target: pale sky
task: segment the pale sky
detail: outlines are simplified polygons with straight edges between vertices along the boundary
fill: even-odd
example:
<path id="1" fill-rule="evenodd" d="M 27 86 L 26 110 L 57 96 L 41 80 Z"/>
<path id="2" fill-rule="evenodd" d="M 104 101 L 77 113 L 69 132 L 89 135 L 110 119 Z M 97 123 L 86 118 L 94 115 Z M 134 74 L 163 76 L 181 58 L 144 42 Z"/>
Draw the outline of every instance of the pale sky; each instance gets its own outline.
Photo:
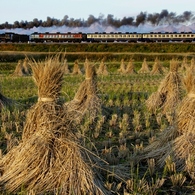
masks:
<path id="1" fill-rule="evenodd" d="M 34 18 L 44 21 L 49 17 L 58 19 L 62 20 L 65 15 L 67 15 L 71 18 L 78 19 L 82 19 L 86 20 L 90 14 L 97 18 L 102 14 L 106 17 L 109 13 L 110 14 L 114 15 L 114 18 L 121 19 L 126 16 L 127 17 L 133 17 L 137 16 L 140 12 L 155 13 L 159 13 L 165 9 L 169 12 L 173 12 L 179 15 L 186 11 L 195 12 L 195 0 L 1 0 L 0 17 L 0 24 L 7 22 L 12 24 L 16 21 L 33 21 Z"/>

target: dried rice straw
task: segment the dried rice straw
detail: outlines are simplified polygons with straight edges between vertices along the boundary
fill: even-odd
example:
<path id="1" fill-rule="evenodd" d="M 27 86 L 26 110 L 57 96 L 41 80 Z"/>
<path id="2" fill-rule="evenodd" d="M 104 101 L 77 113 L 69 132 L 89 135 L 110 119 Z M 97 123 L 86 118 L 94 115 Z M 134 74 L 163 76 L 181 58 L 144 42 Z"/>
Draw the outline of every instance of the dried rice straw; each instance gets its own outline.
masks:
<path id="1" fill-rule="evenodd" d="M 34 80 L 38 87 L 39 100 L 30 110 L 28 114 L 26 123 L 21 141 L 18 146 L 13 147 L 0 161 L 0 169 L 1 173 L 0 182 L 1 191 L 7 190 L 10 193 L 18 193 L 23 187 L 27 193 L 32 191 L 36 194 L 75 194 L 79 195 L 88 194 L 95 194 L 100 195 L 109 193 L 104 187 L 100 177 L 93 172 L 93 164 L 89 157 L 91 154 L 79 144 L 78 140 L 74 133 L 74 129 L 71 128 L 70 122 L 65 109 L 58 101 L 63 79 L 63 69 L 57 56 L 53 58 L 49 58 L 45 61 L 31 64 Z"/>
<path id="2" fill-rule="evenodd" d="M 130 59 L 128 65 L 127 63 L 127 67 L 125 73 L 128 74 L 137 74 L 134 68 L 134 66 L 133 59 Z"/>
<path id="3" fill-rule="evenodd" d="M 195 127 L 195 79 L 193 71 L 188 71 L 187 75 L 184 81 L 186 86 L 188 93 L 182 101 L 177 111 L 177 117 L 175 120 L 174 124 L 170 126 L 159 135 L 157 139 L 156 139 L 148 146 L 141 152 L 142 153 L 135 158 L 139 161 L 141 160 L 153 158 L 156 160 L 156 164 L 163 169 L 163 167 L 167 158 L 171 157 L 176 166 L 177 170 L 181 171 L 185 170 L 186 166 L 186 162 L 189 156 L 195 156 L 195 135 L 194 131 Z"/>
<path id="4" fill-rule="evenodd" d="M 90 65 L 88 61 L 86 64 L 85 79 L 80 85 L 78 90 L 73 100 L 64 104 L 64 106 L 68 113 L 70 117 L 74 118 L 73 119 L 76 123 L 80 123 L 84 117 L 85 116 L 87 116 L 90 120 L 94 120 L 100 112 L 101 110 L 101 103 L 100 99 L 97 94 L 97 86 L 96 75 L 94 66 Z"/>
<path id="5" fill-rule="evenodd" d="M 150 112 L 156 113 L 158 111 L 162 113 L 162 114 L 166 114 L 169 113 L 174 114 L 174 112 L 175 108 L 181 99 L 183 90 L 182 89 L 182 77 L 179 75 L 178 70 L 178 62 L 174 59 L 172 59 L 170 63 L 170 71 L 162 81 L 157 91 L 152 94 L 148 99 L 146 102 L 146 105 Z"/>
<path id="6" fill-rule="evenodd" d="M 104 59 L 102 59 L 102 60 L 97 71 L 97 74 L 100 75 L 108 75 L 109 73 L 107 69 L 107 67 L 104 62 Z"/>
<path id="7" fill-rule="evenodd" d="M 143 61 L 141 69 L 137 72 L 139 73 L 149 73 L 150 71 L 145 57 L 144 60 L 145 61 Z"/>
<path id="8" fill-rule="evenodd" d="M 117 71 L 120 73 L 124 74 L 126 71 L 126 67 L 124 61 L 124 59 L 122 59 L 121 62 L 120 67 Z"/>
<path id="9" fill-rule="evenodd" d="M 151 74 L 163 74 L 164 70 L 163 72 L 163 68 L 158 58 L 156 58 L 152 69 Z"/>

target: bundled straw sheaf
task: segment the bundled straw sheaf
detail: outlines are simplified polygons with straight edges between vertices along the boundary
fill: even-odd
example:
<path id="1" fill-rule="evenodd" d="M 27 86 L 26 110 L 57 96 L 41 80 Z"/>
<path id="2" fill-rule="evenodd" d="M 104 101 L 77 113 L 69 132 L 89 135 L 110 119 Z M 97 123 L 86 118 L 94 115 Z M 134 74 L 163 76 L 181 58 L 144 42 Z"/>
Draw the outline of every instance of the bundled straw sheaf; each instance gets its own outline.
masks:
<path id="1" fill-rule="evenodd" d="M 139 73 L 149 73 L 150 72 L 147 61 L 146 62 L 146 58 L 144 58 L 144 61 L 143 61 L 141 69 L 137 72 Z"/>
<path id="2" fill-rule="evenodd" d="M 160 62 L 161 61 L 157 58 L 156 58 L 152 69 L 151 74 L 163 74 L 164 72 L 162 65 Z"/>
<path id="3" fill-rule="evenodd" d="M 103 58 L 99 66 L 99 67 L 96 72 L 97 72 L 98 75 L 109 75 L 109 72 L 108 72 L 106 64 L 105 65 L 104 60 Z"/>
<path id="4" fill-rule="evenodd" d="M 31 74 L 30 66 L 28 60 L 27 56 L 23 61 L 21 60 L 19 60 L 17 65 L 13 74 L 13 76 L 27 76 Z"/>
<path id="5" fill-rule="evenodd" d="M 128 74 L 137 74 L 134 67 L 133 59 L 130 59 L 127 65 L 127 67 L 125 73 Z"/>
<path id="6" fill-rule="evenodd" d="M 39 97 L 38 101 L 30 110 L 27 116 L 27 120 L 25 125 L 21 142 L 10 150 L 0 161 L 0 169 L 1 173 L 0 182 L 1 191 L 5 191 L 11 193 L 19 193 L 22 187 L 27 193 L 31 191 L 35 194 L 75 194 L 79 195 L 88 194 L 95 194 L 100 195 L 105 194 L 109 194 L 103 185 L 101 178 L 93 172 L 93 165 L 89 157 L 92 154 L 80 145 L 73 129 L 67 113 L 63 106 L 58 101 L 63 79 L 63 69 L 57 56 L 46 59 L 44 62 L 35 62 L 31 64 L 34 80 L 38 87 L 38 93 Z"/>
<path id="7" fill-rule="evenodd" d="M 182 78 L 179 74 L 178 71 L 178 67 L 179 65 L 177 60 L 173 59 L 170 63 L 170 71 L 162 81 L 157 91 L 155 92 L 150 96 L 146 102 L 146 105 L 150 112 L 157 113 L 155 112 L 159 111 L 163 114 L 169 113 L 173 113 L 179 101 L 181 100 L 182 96 Z"/>
<path id="8" fill-rule="evenodd" d="M 98 114 L 101 110 L 101 101 L 97 94 L 98 90 L 97 89 L 97 80 L 96 76 L 95 67 L 89 63 L 89 60 L 85 65 L 86 68 L 85 73 L 85 79 L 80 85 L 78 90 L 75 95 L 73 100 L 64 104 L 64 106 L 67 111 L 69 116 L 73 118 L 73 120 L 77 123 L 81 122 L 84 117 L 87 116 L 90 120 L 94 120 L 97 116 Z"/>
<path id="9" fill-rule="evenodd" d="M 126 67 L 124 61 L 124 59 L 122 59 L 121 62 L 120 67 L 117 71 L 120 73 L 124 74 L 126 71 Z"/>
<path id="10" fill-rule="evenodd" d="M 78 63 L 78 60 L 76 60 L 74 64 L 72 74 L 75 75 L 81 75 L 84 73 L 82 73 Z"/>
<path id="11" fill-rule="evenodd" d="M 177 110 L 176 117 L 174 123 L 162 132 L 150 145 L 146 147 L 138 157 L 139 160 L 154 158 L 156 162 L 159 167 L 163 168 L 167 159 L 171 157 L 172 160 L 175 164 L 178 171 L 182 171 L 186 170 L 186 163 L 188 158 L 195 155 L 195 131 L 194 133 L 195 125 L 195 76 L 194 72 L 189 70 L 185 78 L 184 82 L 188 93 L 181 102 Z"/>

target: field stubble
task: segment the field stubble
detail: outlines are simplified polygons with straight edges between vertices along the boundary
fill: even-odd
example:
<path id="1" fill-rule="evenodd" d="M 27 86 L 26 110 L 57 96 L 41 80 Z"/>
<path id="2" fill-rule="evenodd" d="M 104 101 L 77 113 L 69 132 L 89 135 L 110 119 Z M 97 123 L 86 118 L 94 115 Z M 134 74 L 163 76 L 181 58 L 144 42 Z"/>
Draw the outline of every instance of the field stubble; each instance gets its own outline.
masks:
<path id="1" fill-rule="evenodd" d="M 108 174 L 105 183 L 106 187 L 115 192 L 121 194 L 172 194 L 189 192 L 193 191 L 193 181 L 189 180 L 184 172 L 178 173 L 170 168 L 175 166 L 171 159 L 166 164 L 164 170 L 156 170 L 155 163 L 152 159 L 140 165 L 134 165 L 132 159 L 134 155 L 138 153 L 151 142 L 158 133 L 163 131 L 169 124 L 165 116 L 160 113 L 156 114 L 150 113 L 146 107 L 145 102 L 152 93 L 156 91 L 164 75 L 160 74 L 122 74 L 117 72 L 120 66 L 120 62 L 104 62 L 107 66 L 109 75 L 98 75 L 97 88 L 98 86 L 98 94 L 102 102 L 102 113 L 97 117 L 96 121 L 90 121 L 86 118 L 81 122 L 80 127 L 81 134 L 87 137 L 85 141 L 85 147 L 91 150 L 97 150 L 101 158 L 108 162 L 111 170 L 112 174 Z M 0 136 L 1 150 L 3 154 L 10 150 L 21 139 L 22 129 L 23 129 L 27 111 L 37 100 L 37 89 L 33 81 L 31 76 L 22 76 L 24 77 L 11 76 L 17 63 L 13 63 L 10 69 L 3 72 L 3 68 L 1 69 L 2 73 L 0 79 L 2 93 L 7 97 L 13 99 L 17 102 L 16 107 L 9 109 L 2 109 L 0 123 L 1 127 Z M 72 100 L 75 94 L 84 78 L 84 75 L 78 75 L 66 74 L 63 81 L 62 92 L 60 97 L 61 101 L 66 102 Z M 137 72 L 140 69 L 142 62 L 135 62 L 135 68 Z M 114 178 L 113 174 L 117 174 L 122 180 Z M 149 68 L 152 69 L 153 62 L 149 62 Z M 69 63 L 69 67 L 73 68 L 73 63 Z M 4 68 L 7 63 L 2 63 Z M 168 65 L 167 60 L 164 64 Z"/>

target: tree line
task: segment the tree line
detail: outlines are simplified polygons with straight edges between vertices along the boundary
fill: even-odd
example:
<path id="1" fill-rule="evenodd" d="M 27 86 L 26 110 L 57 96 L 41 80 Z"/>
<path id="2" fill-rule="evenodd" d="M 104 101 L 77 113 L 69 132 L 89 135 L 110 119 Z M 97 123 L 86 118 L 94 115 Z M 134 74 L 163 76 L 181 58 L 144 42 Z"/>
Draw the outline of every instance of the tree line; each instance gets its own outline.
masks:
<path id="1" fill-rule="evenodd" d="M 104 26 L 112 26 L 118 28 L 126 25 L 138 27 L 141 24 L 150 23 L 154 26 L 157 26 L 163 24 L 170 24 L 168 25 L 183 23 L 193 21 L 195 18 L 194 14 L 190 11 L 186 11 L 179 15 L 173 12 L 169 12 L 168 10 L 163 10 L 159 13 L 153 13 L 153 14 L 145 12 L 141 12 L 135 17 L 124 17 L 121 19 L 115 18 L 113 14 L 108 14 L 106 18 L 103 14 L 101 14 L 97 17 L 91 15 L 86 19 L 88 20 L 71 18 L 70 19 L 68 15 L 66 15 L 60 20 L 61 19 L 52 18 L 48 16 L 45 22 L 36 18 L 33 19 L 33 21 L 15 21 L 12 25 L 7 22 L 0 24 L 0 29 L 13 29 L 18 28 L 29 29 L 35 27 L 48 27 L 57 26 L 78 27 L 88 27 L 95 23 L 98 23 Z"/>

